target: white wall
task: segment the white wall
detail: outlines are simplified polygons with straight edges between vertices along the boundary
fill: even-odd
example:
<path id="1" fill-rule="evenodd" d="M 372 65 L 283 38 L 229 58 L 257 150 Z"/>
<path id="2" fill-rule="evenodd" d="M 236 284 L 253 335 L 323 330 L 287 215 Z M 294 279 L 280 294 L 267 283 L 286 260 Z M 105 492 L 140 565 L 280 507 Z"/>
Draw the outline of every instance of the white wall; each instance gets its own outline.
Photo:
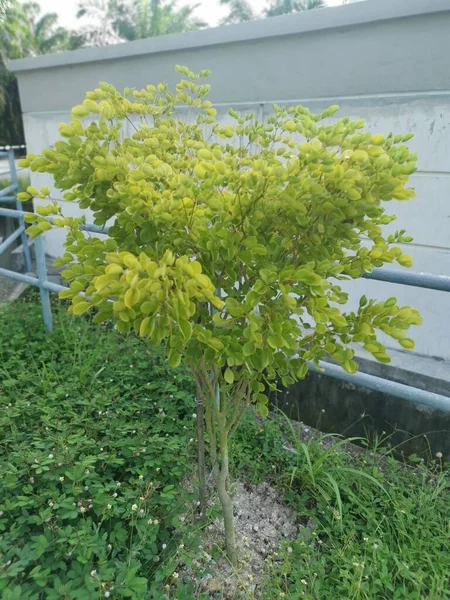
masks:
<path id="1" fill-rule="evenodd" d="M 150 81 L 175 80 L 174 64 L 188 64 L 192 69 L 212 68 L 212 98 L 224 119 L 228 105 L 268 115 L 274 102 L 281 104 L 302 103 L 314 111 L 331 104 L 340 104 L 342 115 L 365 119 L 370 130 L 379 133 L 415 133 L 409 147 L 419 153 L 419 171 L 412 177 L 418 194 L 416 200 L 404 203 L 392 202 L 389 207 L 399 219 L 388 228 L 409 230 L 415 241 L 407 247 L 414 260 L 414 270 L 450 276 L 450 69 L 448 65 L 448 33 L 450 29 L 450 2 L 446 0 L 374 0 L 350 5 L 207 31 L 129 43 L 107 48 L 87 50 L 12 63 L 19 78 L 28 150 L 38 153 L 58 138 L 58 122 L 69 120 L 70 107 L 80 102 L 87 90 L 95 87 L 99 80 L 107 80 L 119 87 L 130 86 L 142 87 Z M 361 280 L 348 285 L 355 298 L 364 293 L 380 298 L 396 295 L 403 303 L 417 306 L 424 318 L 424 325 L 414 331 L 418 354 L 450 359 L 450 294 L 373 281 Z M 47 233 L 47 252 L 55 257 L 62 252 L 64 235 L 60 230 Z M 47 175 L 33 174 L 33 185 L 48 185 L 51 180 Z M 79 215 L 78 206 L 64 201 L 64 214 Z"/>

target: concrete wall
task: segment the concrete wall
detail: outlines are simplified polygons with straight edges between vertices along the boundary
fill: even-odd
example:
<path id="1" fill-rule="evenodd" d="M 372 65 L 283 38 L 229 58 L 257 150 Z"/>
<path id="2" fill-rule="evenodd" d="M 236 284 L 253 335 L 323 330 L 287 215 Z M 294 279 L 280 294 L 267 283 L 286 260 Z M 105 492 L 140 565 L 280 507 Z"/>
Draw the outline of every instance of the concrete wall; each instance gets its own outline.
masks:
<path id="1" fill-rule="evenodd" d="M 409 203 L 392 203 L 391 209 L 400 217 L 392 229 L 405 228 L 416 238 L 409 250 L 415 260 L 415 270 L 450 275 L 450 71 L 448 60 L 450 21 L 450 0 L 368 0 L 362 2 L 232 26 L 111 46 L 11 62 L 12 69 L 18 74 L 28 151 L 39 152 L 58 138 L 58 122 L 69 120 L 69 109 L 82 100 L 85 92 L 105 80 L 120 88 L 127 86 L 143 87 L 150 82 L 167 81 L 170 85 L 178 79 L 173 65 L 186 63 L 192 70 L 211 69 L 212 100 L 225 121 L 228 106 L 269 114 L 274 101 L 280 104 L 303 103 L 313 111 L 338 102 L 342 115 L 366 119 L 369 129 L 377 133 L 412 132 L 416 135 L 409 145 L 420 154 L 419 171 L 413 177 L 419 199 Z M 450 359 L 450 312 L 450 294 L 361 280 L 349 286 L 356 298 L 364 292 L 379 298 L 394 296 L 421 309 L 425 324 L 415 332 L 418 353 Z M 56 256 L 62 252 L 62 232 L 51 232 L 47 237 L 47 251 Z M 49 185 L 48 176 L 33 175 L 33 185 Z M 64 214 L 78 214 L 77 205 L 65 203 Z"/>

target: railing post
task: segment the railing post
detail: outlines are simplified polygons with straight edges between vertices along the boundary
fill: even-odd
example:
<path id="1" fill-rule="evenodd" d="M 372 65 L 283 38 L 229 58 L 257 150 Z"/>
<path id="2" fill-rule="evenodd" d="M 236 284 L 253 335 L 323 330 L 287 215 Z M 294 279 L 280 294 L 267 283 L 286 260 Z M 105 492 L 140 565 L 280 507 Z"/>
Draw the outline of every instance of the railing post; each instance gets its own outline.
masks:
<path id="1" fill-rule="evenodd" d="M 36 265 L 38 278 L 42 309 L 42 314 L 46 331 L 51 332 L 53 328 L 51 307 L 49 291 L 44 286 L 47 281 L 47 272 L 44 241 L 44 236 L 40 234 L 35 240 Z"/>
<path id="2" fill-rule="evenodd" d="M 9 148 L 8 153 L 8 158 L 11 177 L 12 183 L 15 187 L 14 196 L 15 196 L 16 210 L 22 210 L 22 206 L 21 202 L 17 198 L 17 194 L 19 190 L 15 161 L 14 150 Z M 32 267 L 30 250 L 28 240 L 28 238 L 25 231 L 21 234 L 21 238 L 24 256 L 26 272 L 32 272 Z M 20 226 L 26 227 L 22 216 L 19 220 Z"/>

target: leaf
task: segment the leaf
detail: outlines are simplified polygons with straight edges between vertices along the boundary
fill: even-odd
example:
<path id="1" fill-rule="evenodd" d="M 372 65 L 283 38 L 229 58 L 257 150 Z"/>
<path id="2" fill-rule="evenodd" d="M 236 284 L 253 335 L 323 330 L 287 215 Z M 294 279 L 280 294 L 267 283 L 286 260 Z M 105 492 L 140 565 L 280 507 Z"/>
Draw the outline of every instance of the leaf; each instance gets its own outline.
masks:
<path id="1" fill-rule="evenodd" d="M 190 323 L 186 320 L 180 319 L 179 322 L 179 327 L 185 339 L 188 340 L 191 338 L 192 334 L 192 327 Z"/>
<path id="2" fill-rule="evenodd" d="M 91 308 L 91 304 L 85 301 L 83 301 L 78 303 L 72 307 L 72 311 L 74 315 L 79 316 L 85 313 L 86 312 Z"/>
<path id="3" fill-rule="evenodd" d="M 124 302 L 126 306 L 126 307 L 130 308 L 138 302 L 140 298 L 140 293 L 138 289 L 136 288 L 129 288 L 125 294 L 124 298 Z"/>
<path id="4" fill-rule="evenodd" d="M 168 356 L 168 362 L 171 368 L 176 368 L 180 365 L 181 361 L 181 354 L 176 350 L 175 349 L 171 349 Z"/>
<path id="5" fill-rule="evenodd" d="M 229 368 L 228 367 L 225 371 L 224 376 L 225 381 L 229 384 L 232 384 L 234 381 L 234 376 L 233 371 Z"/>
<path id="6" fill-rule="evenodd" d="M 295 279 L 301 283 L 305 283 L 312 286 L 318 286 L 322 284 L 322 278 L 318 275 L 311 271 L 303 268 L 299 268 L 295 273 Z"/>
<path id="7" fill-rule="evenodd" d="M 296 377 L 299 379 L 304 379 L 306 376 L 308 372 L 308 366 L 306 362 L 304 362 L 299 368 L 296 372 Z"/>
<path id="8" fill-rule="evenodd" d="M 245 344 L 244 345 L 242 349 L 244 356 L 250 356 L 255 350 L 255 344 L 252 342 L 250 341 Z"/>
<path id="9" fill-rule="evenodd" d="M 267 405 L 265 404 L 258 403 L 257 405 L 257 409 L 259 413 L 262 417 L 267 417 L 269 413 L 269 411 Z"/>

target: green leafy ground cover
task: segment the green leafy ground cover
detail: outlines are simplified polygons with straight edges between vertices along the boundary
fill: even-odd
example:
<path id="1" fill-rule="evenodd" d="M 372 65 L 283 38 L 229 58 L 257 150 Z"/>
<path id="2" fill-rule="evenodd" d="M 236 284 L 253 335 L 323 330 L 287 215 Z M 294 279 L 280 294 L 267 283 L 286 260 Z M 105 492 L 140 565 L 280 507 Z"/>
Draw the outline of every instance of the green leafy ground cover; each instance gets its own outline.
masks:
<path id="1" fill-rule="evenodd" d="M 224 597 L 220 591 L 210 596 L 199 593 L 196 583 L 183 580 L 183 564 L 191 565 L 202 539 L 202 523 L 196 517 L 196 491 L 185 485 L 195 471 L 194 389 L 189 374 L 183 369 L 168 369 L 162 355 L 136 338 L 119 335 L 108 326 L 97 326 L 56 311 L 54 333 L 47 337 L 43 332 L 39 306 L 33 293 L 26 299 L 0 308 L 0 597 L 7 600 L 127 598 L 161 600 L 168 597 L 187 600 Z M 430 465 L 405 466 L 391 458 L 381 445 L 376 453 L 349 453 L 347 440 L 331 446 L 317 436 L 305 443 L 283 417 L 261 420 L 250 414 L 233 439 L 233 475 L 252 482 L 269 481 L 295 510 L 303 526 L 298 539 L 286 541 L 276 554 L 267 558 L 267 579 L 248 598 L 332 600 L 412 600 L 419 599 L 448 600 L 450 596 L 450 482 L 439 457 Z M 286 439 L 297 453 L 283 451 Z M 220 554 L 222 541 L 218 538 L 216 552 Z"/>

